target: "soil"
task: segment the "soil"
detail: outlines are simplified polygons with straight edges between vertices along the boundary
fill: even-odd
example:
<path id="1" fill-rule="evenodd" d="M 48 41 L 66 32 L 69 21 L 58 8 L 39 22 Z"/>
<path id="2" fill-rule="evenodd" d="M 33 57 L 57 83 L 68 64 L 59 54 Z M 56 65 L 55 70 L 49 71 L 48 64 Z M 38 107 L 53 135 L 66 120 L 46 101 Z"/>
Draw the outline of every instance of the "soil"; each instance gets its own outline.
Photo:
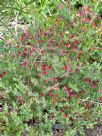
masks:
<path id="1" fill-rule="evenodd" d="M 97 123 L 99 124 L 95 125 L 94 129 L 87 129 L 85 130 L 86 136 L 102 136 L 102 119 L 98 120 L 97 119 Z"/>
<path id="2" fill-rule="evenodd" d="M 97 125 L 94 129 L 90 130 L 92 129 L 87 129 L 86 132 L 85 130 L 86 136 L 102 136 L 102 125 Z"/>
<path id="3" fill-rule="evenodd" d="M 98 124 L 96 125 L 95 125 L 94 129 L 89 129 L 85 128 L 85 136 L 102 136 L 102 120 L 97 120 Z M 60 125 L 56 124 L 53 130 L 53 135 L 51 136 L 64 136 L 64 131 L 61 127 Z M 78 133 L 77 132 L 76 136 L 84 136 L 82 135 L 81 135 Z M 57 126 L 57 127 L 56 128 L 56 126 Z"/>

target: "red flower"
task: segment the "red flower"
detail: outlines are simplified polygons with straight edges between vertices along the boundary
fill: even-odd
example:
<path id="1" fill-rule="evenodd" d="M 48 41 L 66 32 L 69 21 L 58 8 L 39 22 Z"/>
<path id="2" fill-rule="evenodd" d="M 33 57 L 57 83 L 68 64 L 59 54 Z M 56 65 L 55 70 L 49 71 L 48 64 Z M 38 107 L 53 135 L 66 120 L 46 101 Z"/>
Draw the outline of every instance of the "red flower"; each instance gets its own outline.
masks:
<path id="1" fill-rule="evenodd" d="M 68 115 L 66 114 L 64 114 L 64 118 L 68 118 Z"/>
<path id="2" fill-rule="evenodd" d="M 83 80 L 87 83 L 90 83 L 92 81 L 90 79 L 86 78 Z"/>
<path id="3" fill-rule="evenodd" d="M 64 70 L 69 70 L 70 69 L 70 65 L 68 64 L 67 63 L 64 67 Z"/>
<path id="4" fill-rule="evenodd" d="M 54 78 L 53 76 L 52 81 L 59 81 L 59 78 L 55 77 Z"/>
<path id="5" fill-rule="evenodd" d="M 21 41 L 24 42 L 26 40 L 26 36 L 25 35 L 21 37 Z"/>
<path id="6" fill-rule="evenodd" d="M 32 47 L 32 50 L 35 51 L 36 49 L 36 47 Z"/>
<path id="7" fill-rule="evenodd" d="M 64 5 L 62 4 L 64 3 L 62 3 L 58 5 L 57 9 L 60 10 L 62 9 Z"/>
<path id="8" fill-rule="evenodd" d="M 46 71 L 42 71 L 42 75 L 44 76 L 48 73 Z"/>
<path id="9" fill-rule="evenodd" d="M 2 77 L 5 76 L 7 73 L 7 71 L 5 71 L 0 74 L 0 78 L 4 78 Z"/>
<path id="10" fill-rule="evenodd" d="M 22 66 L 25 67 L 27 66 L 27 60 L 25 60 L 22 62 Z"/>
<path id="11" fill-rule="evenodd" d="M 64 40 L 61 40 L 61 43 L 64 43 Z"/>
<path id="12" fill-rule="evenodd" d="M 75 45 L 78 45 L 79 44 L 78 40 L 74 40 Z"/>
<path id="13" fill-rule="evenodd" d="M 82 51 L 79 51 L 78 55 L 77 56 L 77 57 L 79 60 L 82 53 Z"/>
<path id="14" fill-rule="evenodd" d="M 70 92 L 70 96 L 72 97 L 76 95 L 75 94 L 74 92 Z"/>
<path id="15" fill-rule="evenodd" d="M 44 93 L 41 93 L 40 96 L 43 97 L 44 97 Z"/>
<path id="16" fill-rule="evenodd" d="M 0 74 L 0 78 L 3 78 L 3 76 L 4 75 Z"/>
<path id="17" fill-rule="evenodd" d="M 94 82 L 91 87 L 92 88 L 96 88 L 97 84 L 97 82 Z"/>
<path id="18" fill-rule="evenodd" d="M 81 13 L 79 11 L 76 15 L 76 17 L 80 17 L 81 15 Z"/>
<path id="19" fill-rule="evenodd" d="M 43 65 L 42 66 L 42 71 L 45 71 L 47 67 L 47 65 L 45 64 Z"/>
<path id="20" fill-rule="evenodd" d="M 7 73 L 7 71 L 4 71 L 2 74 L 4 77 Z"/>
<path id="21" fill-rule="evenodd" d="M 43 83 L 48 83 L 48 79 L 47 79 L 43 81 L 45 82 Z"/>
<path id="22" fill-rule="evenodd" d="M 53 95 L 53 94 L 52 90 L 50 90 L 49 95 L 51 98 Z"/>
<path id="23" fill-rule="evenodd" d="M 27 53 L 28 51 L 27 47 L 25 50 L 24 48 L 24 52 Z"/>
<path id="24" fill-rule="evenodd" d="M 47 74 L 46 69 L 47 69 L 47 65 L 45 64 L 43 65 L 42 66 L 42 75 L 46 75 Z"/>
<path id="25" fill-rule="evenodd" d="M 60 50 L 60 55 L 63 56 L 69 53 L 67 52 L 69 51 L 62 50 L 61 52 Z"/>
<path id="26" fill-rule="evenodd" d="M 23 100 L 22 96 L 18 96 L 17 100 L 19 101 L 23 101 Z"/>
<path id="27" fill-rule="evenodd" d="M 59 34 L 60 39 L 61 38 L 63 37 L 63 36 L 61 32 Z"/>
<path id="28" fill-rule="evenodd" d="M 50 50 L 51 48 L 52 50 L 52 46 L 50 45 L 46 47 Z"/>
<path id="29" fill-rule="evenodd" d="M 65 86 L 66 93 L 70 93 L 70 88 L 69 90 L 68 86 Z"/>
<path id="30" fill-rule="evenodd" d="M 77 51 L 77 47 L 75 46 L 73 46 L 73 50 L 76 51 Z"/>
<path id="31" fill-rule="evenodd" d="M 44 50 L 40 52 L 43 54 L 46 54 L 46 51 Z"/>
<path id="32" fill-rule="evenodd" d="M 82 62 L 83 65 L 87 65 L 86 64 L 85 60 L 84 62 Z"/>
<path id="33" fill-rule="evenodd" d="M 48 35 L 48 33 L 44 33 L 44 36 L 47 37 Z"/>
<path id="34" fill-rule="evenodd" d="M 29 34 L 26 30 L 24 33 L 24 36 L 29 37 Z"/>
<path id="35" fill-rule="evenodd" d="M 40 28 L 38 29 L 40 30 L 38 30 L 40 34 L 44 31 Z"/>
<path id="36" fill-rule="evenodd" d="M 74 37 L 74 35 L 70 35 L 70 39 L 73 39 Z"/>
<path id="37" fill-rule="evenodd" d="M 33 52 L 28 53 L 30 54 L 31 57 L 33 54 Z"/>
<path id="38" fill-rule="evenodd" d="M 18 51 L 18 55 L 21 56 L 22 54 L 22 52 L 20 51 Z"/>
<path id="39" fill-rule="evenodd" d="M 71 56 L 68 60 L 68 61 L 72 61 L 72 60 Z"/>
<path id="40" fill-rule="evenodd" d="M 68 41 L 68 44 L 67 42 L 65 46 L 69 48 L 71 47 L 71 45 Z"/>
<path id="41" fill-rule="evenodd" d="M 39 43 L 43 43 L 43 40 L 39 40 Z"/>
<path id="42" fill-rule="evenodd" d="M 40 34 L 38 34 L 37 37 L 40 38 Z"/>
<path id="43" fill-rule="evenodd" d="M 53 41 L 49 41 L 49 45 L 52 45 L 53 43 Z"/>
<path id="44" fill-rule="evenodd" d="M 86 94 L 86 91 L 84 90 L 80 93 L 85 94 Z"/>
<path id="45" fill-rule="evenodd" d="M 61 109 L 61 112 L 65 112 L 65 109 Z"/>
<path id="46" fill-rule="evenodd" d="M 85 108 L 89 110 L 91 107 L 91 106 L 90 102 L 86 102 L 85 107 Z"/>
<path id="47" fill-rule="evenodd" d="M 31 39 L 29 40 L 34 40 L 34 37 L 32 36 L 28 37 Z"/>
<path id="48" fill-rule="evenodd" d="M 50 66 L 48 66 L 48 70 L 51 70 L 53 68 Z"/>

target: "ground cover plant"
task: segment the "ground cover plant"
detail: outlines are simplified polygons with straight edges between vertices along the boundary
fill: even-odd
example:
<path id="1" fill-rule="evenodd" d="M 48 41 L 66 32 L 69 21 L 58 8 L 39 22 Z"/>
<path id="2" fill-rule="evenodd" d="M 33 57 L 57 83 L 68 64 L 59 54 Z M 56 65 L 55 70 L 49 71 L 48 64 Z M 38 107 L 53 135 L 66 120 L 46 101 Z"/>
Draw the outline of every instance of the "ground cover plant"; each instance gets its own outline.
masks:
<path id="1" fill-rule="evenodd" d="M 74 136 L 78 132 L 83 136 L 85 135 L 84 130 L 85 127 L 89 128 L 93 128 L 96 123 L 97 125 L 97 120 L 102 118 L 102 47 L 101 6 L 99 1 L 79 1 L 50 1 L 37 1 L 16 1 L 15 6 L 16 8 L 12 7 L 12 17 L 16 18 L 16 21 L 20 20 L 24 19 L 27 24 L 28 21 L 28 27 L 25 29 L 18 29 L 17 21 L 16 23 L 16 27 L 9 27 L 3 18 L 1 18 L 1 22 L 5 32 L 0 37 L 0 123 L 0 135 L 3 136 L 23 136 L 25 135 L 30 136 L 36 135 L 34 136 L 54 135 L 54 128 L 59 129 L 60 127 L 60 134 L 67 136 Z M 26 7 L 22 10 L 17 4 Z M 3 4 L 4 8 L 2 11 L 4 14 L 5 4 Z"/>

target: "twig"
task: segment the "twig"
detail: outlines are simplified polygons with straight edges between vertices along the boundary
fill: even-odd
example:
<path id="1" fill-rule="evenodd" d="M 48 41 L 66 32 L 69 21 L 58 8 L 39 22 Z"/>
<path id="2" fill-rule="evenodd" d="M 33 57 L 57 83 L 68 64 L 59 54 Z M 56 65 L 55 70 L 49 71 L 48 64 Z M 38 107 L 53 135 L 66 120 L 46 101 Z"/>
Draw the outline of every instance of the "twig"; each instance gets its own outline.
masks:
<path id="1" fill-rule="evenodd" d="M 102 105 L 102 103 L 96 102 L 91 100 L 85 99 L 78 99 L 82 101 L 82 102 L 86 102 L 89 101 L 89 102 L 97 104 Z"/>

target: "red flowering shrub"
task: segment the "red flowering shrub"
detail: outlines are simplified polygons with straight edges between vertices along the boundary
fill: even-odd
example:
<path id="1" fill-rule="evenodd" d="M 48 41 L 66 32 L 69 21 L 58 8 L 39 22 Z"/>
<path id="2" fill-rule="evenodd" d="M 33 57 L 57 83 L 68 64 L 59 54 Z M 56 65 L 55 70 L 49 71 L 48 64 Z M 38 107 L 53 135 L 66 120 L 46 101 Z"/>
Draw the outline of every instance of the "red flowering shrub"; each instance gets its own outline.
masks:
<path id="1" fill-rule="evenodd" d="M 6 91 L 8 95 L 8 99 L 12 106 L 12 110 L 9 110 L 5 103 L 3 114 L 7 131 L 12 133 L 14 132 L 20 136 L 24 129 L 30 131 L 30 126 L 25 123 L 29 120 L 33 119 L 37 119 L 39 122 L 38 129 L 39 131 L 48 129 L 50 131 L 53 125 L 57 122 L 67 126 L 71 126 L 74 122 L 74 128 L 82 131 L 82 127 L 94 124 L 95 120 L 96 119 L 101 117 L 100 113 L 101 109 L 102 100 L 101 96 L 102 84 L 102 69 L 101 62 L 102 60 L 100 46 L 98 42 L 100 39 L 100 30 L 97 34 L 97 32 L 100 28 L 100 25 L 95 24 L 93 16 L 95 14 L 89 6 L 84 6 L 79 10 L 75 12 L 71 6 L 63 8 L 63 4 L 58 6 L 59 12 L 64 10 L 69 14 L 69 18 L 64 14 L 56 19 L 55 24 L 46 30 L 43 28 L 39 28 L 35 30 L 32 28 L 22 34 L 19 39 L 20 41 L 17 46 L 13 46 L 13 42 L 10 48 L 8 47 L 4 47 L 6 51 L 2 52 L 4 57 L 1 61 L 0 83 L 1 85 L 0 87 Z M 12 122 L 12 126 L 8 125 Z M 8 112 L 10 115 L 6 116 Z"/>

